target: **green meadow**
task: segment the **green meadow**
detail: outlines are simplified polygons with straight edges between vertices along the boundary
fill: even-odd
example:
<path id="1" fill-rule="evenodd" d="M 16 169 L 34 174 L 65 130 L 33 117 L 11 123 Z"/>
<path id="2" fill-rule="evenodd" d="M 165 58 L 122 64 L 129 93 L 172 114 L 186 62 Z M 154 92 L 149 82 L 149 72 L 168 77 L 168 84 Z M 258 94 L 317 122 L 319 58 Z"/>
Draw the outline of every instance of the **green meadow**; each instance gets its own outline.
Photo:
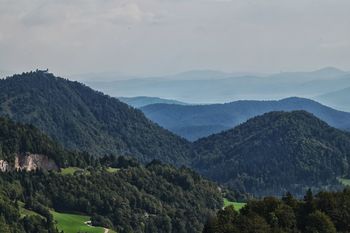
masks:
<path id="1" fill-rule="evenodd" d="M 89 175 L 90 175 L 90 172 L 86 170 L 76 167 L 69 167 L 65 168 L 62 168 L 60 173 L 63 175 L 73 175 L 77 173 L 75 172 L 80 172 L 80 174 Z"/>
<path id="2" fill-rule="evenodd" d="M 104 233 L 104 228 L 100 227 L 95 227 L 87 225 L 85 222 L 90 221 L 90 217 L 89 216 L 74 214 L 61 213 L 53 211 L 50 212 L 53 216 L 56 223 L 56 225 L 59 231 L 64 231 L 64 233 L 75 233 L 79 232 L 90 233 Z M 111 233 L 111 231 L 108 232 Z"/>
<path id="3" fill-rule="evenodd" d="M 234 202 L 227 200 L 229 199 L 224 198 L 224 207 L 230 206 L 232 205 L 236 211 L 238 211 L 243 208 L 246 204 L 247 203 L 238 202 Z"/>
<path id="4" fill-rule="evenodd" d="M 338 179 L 342 184 L 346 186 L 350 186 L 350 179 L 342 178 L 338 178 Z"/>
<path id="5" fill-rule="evenodd" d="M 109 167 L 105 170 L 110 173 L 115 173 L 119 171 L 121 169 L 117 168 L 115 168 Z"/>

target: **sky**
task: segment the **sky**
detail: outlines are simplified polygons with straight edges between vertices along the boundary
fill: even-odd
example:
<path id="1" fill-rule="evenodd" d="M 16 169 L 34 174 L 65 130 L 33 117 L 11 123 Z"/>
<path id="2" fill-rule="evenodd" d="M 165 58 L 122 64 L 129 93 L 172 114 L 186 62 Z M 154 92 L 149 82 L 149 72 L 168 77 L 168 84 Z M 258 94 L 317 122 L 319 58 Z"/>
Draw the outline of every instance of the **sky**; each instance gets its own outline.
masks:
<path id="1" fill-rule="evenodd" d="M 230 72 L 261 72 L 265 73 L 287 71 L 313 70 L 328 66 L 332 66 L 350 71 L 350 0 L 344 0 L 29 0 L 0 0 L 0 72 L 18 72 L 48 68 L 52 72 L 62 75 L 96 72 L 116 72 L 135 75 L 153 75 L 168 74 L 197 69 L 209 69 Z"/>

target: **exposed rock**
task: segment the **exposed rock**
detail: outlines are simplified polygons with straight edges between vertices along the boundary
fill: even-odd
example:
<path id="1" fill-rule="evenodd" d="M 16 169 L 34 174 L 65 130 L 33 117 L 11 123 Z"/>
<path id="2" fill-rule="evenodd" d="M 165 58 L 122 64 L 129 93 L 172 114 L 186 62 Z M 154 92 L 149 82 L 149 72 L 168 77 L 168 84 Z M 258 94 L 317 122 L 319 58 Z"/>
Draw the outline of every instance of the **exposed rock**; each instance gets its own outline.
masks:
<path id="1" fill-rule="evenodd" d="M 8 162 L 4 160 L 0 160 L 0 171 L 2 172 L 6 172 L 10 170 L 9 163 Z"/>
<path id="2" fill-rule="evenodd" d="M 54 161 L 50 159 L 45 155 L 26 153 L 18 155 L 15 158 L 15 169 L 18 170 L 31 171 L 39 169 L 44 170 L 58 170 L 58 167 Z"/>
<path id="3" fill-rule="evenodd" d="M 58 170 L 58 167 L 55 162 L 51 159 L 50 159 L 45 155 L 27 153 L 23 153 L 15 156 L 15 162 L 14 166 L 10 166 L 9 162 L 4 160 L 0 160 L 0 172 L 5 172 L 14 170 L 21 171 L 31 171 L 39 169 L 47 171 L 50 170 Z"/>

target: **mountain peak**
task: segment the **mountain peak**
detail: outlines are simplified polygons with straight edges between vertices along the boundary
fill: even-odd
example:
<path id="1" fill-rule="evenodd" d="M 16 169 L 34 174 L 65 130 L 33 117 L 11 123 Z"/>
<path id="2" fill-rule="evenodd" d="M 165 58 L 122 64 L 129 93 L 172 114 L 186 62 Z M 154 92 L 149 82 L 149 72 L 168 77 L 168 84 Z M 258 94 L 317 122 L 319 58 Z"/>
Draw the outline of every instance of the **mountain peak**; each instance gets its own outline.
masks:
<path id="1" fill-rule="evenodd" d="M 330 67 L 325 67 L 321 69 L 314 71 L 313 73 L 325 74 L 332 75 L 342 75 L 348 73 L 344 71 L 334 67 L 328 66 Z"/>

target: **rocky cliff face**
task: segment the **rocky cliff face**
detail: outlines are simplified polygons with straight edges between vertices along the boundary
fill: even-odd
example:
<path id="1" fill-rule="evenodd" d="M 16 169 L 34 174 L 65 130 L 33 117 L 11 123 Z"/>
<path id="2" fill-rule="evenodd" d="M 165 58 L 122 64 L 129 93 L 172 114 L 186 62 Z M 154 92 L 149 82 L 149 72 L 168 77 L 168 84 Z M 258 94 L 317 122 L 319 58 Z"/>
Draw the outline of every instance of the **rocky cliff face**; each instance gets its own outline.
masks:
<path id="1" fill-rule="evenodd" d="M 13 167 L 10 166 L 8 162 L 4 160 L 0 160 L 0 171 L 3 172 L 15 170 L 20 171 L 32 171 L 40 169 L 43 170 L 58 170 L 58 167 L 54 161 L 50 159 L 45 155 L 27 153 L 23 153 L 15 156 L 15 162 Z"/>

